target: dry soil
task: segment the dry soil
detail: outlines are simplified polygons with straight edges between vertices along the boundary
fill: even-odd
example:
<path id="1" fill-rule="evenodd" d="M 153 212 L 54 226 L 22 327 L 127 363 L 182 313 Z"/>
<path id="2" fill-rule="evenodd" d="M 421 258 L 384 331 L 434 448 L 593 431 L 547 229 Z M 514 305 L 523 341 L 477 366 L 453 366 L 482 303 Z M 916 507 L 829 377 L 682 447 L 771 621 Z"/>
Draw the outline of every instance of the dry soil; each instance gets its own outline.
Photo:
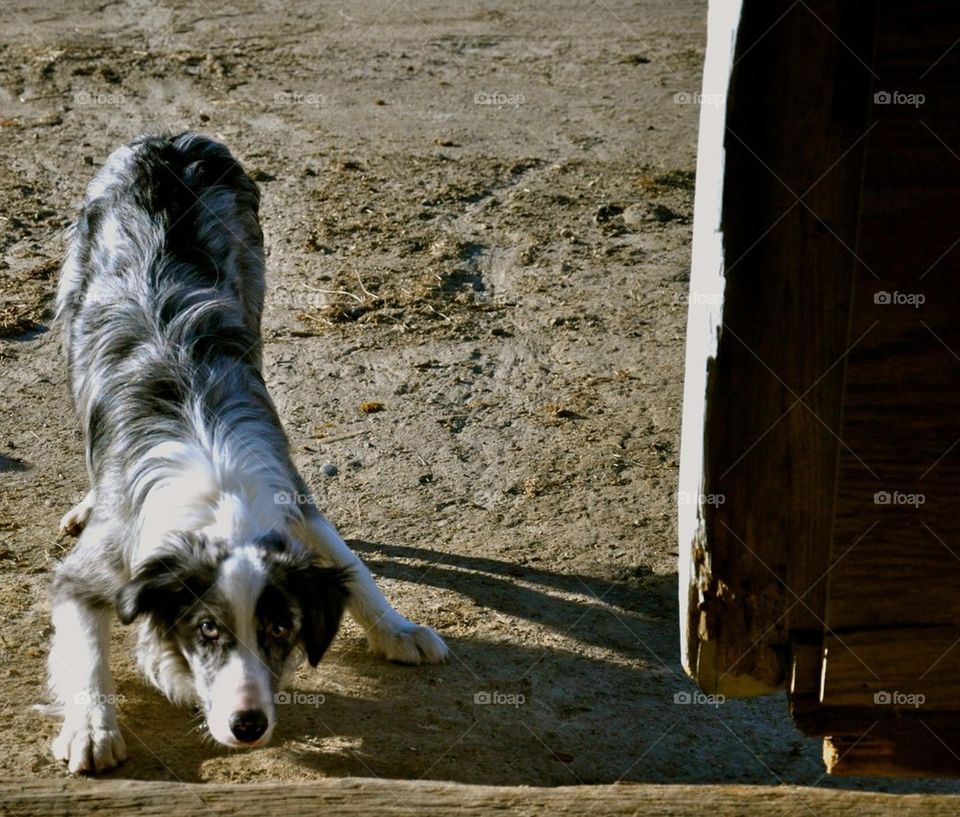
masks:
<path id="1" fill-rule="evenodd" d="M 62 240 L 88 179 L 113 148 L 143 131 L 199 130 L 226 142 L 260 184 L 268 260 L 265 371 L 302 469 L 329 515 L 361 554 L 402 612 L 441 631 L 455 655 L 444 667 L 406 668 L 370 659 L 356 625 L 348 624 L 318 671 L 301 671 L 271 747 L 238 754 L 202 740 L 190 712 L 176 709 L 141 682 L 131 660 L 132 633 L 116 626 L 114 660 L 130 759 L 113 777 L 194 781 L 300 780 L 351 775 L 542 785 L 615 781 L 734 781 L 904 788 L 904 783 L 821 781 L 820 747 L 792 729 L 783 698 L 716 704 L 677 702 L 694 688 L 679 668 L 675 521 L 680 405 L 698 108 L 674 97 L 699 90 L 707 18 L 703 0 L 558 0 L 544 4 L 371 0 L 330 4 L 168 2 L 14 3 L 0 8 L 0 611 L 0 773 L 5 777 L 65 776 L 47 750 L 57 724 L 30 708 L 43 700 L 50 570 L 73 543 L 56 535 L 57 520 L 86 490 L 80 438 L 69 404 L 60 347 L 49 321 Z"/>

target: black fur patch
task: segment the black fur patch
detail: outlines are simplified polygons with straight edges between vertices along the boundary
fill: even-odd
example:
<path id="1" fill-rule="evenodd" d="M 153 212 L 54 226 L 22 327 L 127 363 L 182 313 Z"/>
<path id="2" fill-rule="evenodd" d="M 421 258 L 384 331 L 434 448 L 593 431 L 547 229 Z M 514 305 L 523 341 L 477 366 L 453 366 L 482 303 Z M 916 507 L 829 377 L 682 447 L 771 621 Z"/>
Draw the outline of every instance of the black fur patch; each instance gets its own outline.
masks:
<path id="1" fill-rule="evenodd" d="M 328 567 L 309 561 L 305 556 L 288 562 L 280 562 L 271 566 L 269 585 L 279 589 L 298 605 L 302 616 L 300 637 L 311 667 L 317 665 L 338 631 L 349 595 L 348 584 L 349 572 L 343 569 Z"/>
<path id="2" fill-rule="evenodd" d="M 198 538 L 191 535 L 183 535 L 179 545 L 151 558 L 139 567 L 134 577 L 119 590 L 115 602 L 119 620 L 127 625 L 143 614 L 148 614 L 166 626 L 172 626 L 207 595 L 217 581 L 217 567 L 222 555 Z"/>

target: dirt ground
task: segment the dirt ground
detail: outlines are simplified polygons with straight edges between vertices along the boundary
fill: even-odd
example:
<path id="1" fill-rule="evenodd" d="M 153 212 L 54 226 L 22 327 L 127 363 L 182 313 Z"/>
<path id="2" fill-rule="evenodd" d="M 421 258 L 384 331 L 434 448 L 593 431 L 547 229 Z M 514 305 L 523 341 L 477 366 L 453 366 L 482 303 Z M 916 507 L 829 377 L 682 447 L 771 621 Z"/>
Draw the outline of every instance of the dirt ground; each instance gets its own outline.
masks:
<path id="1" fill-rule="evenodd" d="M 301 671 L 271 747 L 239 754 L 202 741 L 190 712 L 176 709 L 140 682 L 131 660 L 132 633 L 116 625 L 114 659 L 130 760 L 111 776 L 190 781 L 306 780 L 351 775 L 542 785 L 616 781 L 797 783 L 921 790 L 927 785 L 821 780 L 820 745 L 793 730 L 782 698 L 714 705 L 677 703 L 676 693 L 693 691 L 679 667 L 675 511 L 683 350 L 698 109 L 673 97 L 699 89 L 706 11 L 704 0 L 553 2 L 522 9 L 502 0 L 475 3 L 359 0 L 313 8 L 290 2 L 114 2 L 30 5 L 16 0 L 0 9 L 0 446 L 0 718 L 7 736 L 0 749 L 2 777 L 66 776 L 47 751 L 57 723 L 39 714 L 49 630 L 46 590 L 52 566 L 73 544 L 55 533 L 58 519 L 87 490 L 79 436 L 70 408 L 58 342 L 49 322 L 63 232 L 93 171 L 113 148 L 142 131 L 196 129 L 225 141 L 260 183 L 267 250 L 266 374 L 304 473 L 329 515 L 366 560 L 403 614 L 439 629 L 455 654 L 446 667 L 404 668 L 368 658 L 359 629 L 349 622 L 318 671 Z"/>

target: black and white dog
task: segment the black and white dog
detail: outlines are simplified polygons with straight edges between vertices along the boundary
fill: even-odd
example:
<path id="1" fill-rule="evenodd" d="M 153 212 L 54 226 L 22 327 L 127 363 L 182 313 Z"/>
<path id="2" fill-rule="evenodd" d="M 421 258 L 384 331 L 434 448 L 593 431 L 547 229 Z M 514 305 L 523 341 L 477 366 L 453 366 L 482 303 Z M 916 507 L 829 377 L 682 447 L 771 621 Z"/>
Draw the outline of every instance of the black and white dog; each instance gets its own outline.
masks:
<path id="1" fill-rule="evenodd" d="M 364 628 L 371 651 L 390 660 L 413 664 L 441 662 L 448 656 L 445 644 L 431 629 L 410 623 L 390 606 L 363 565 L 317 508 L 291 461 L 286 438 L 261 374 L 260 320 L 265 286 L 258 189 L 224 145 L 190 132 L 176 137 L 143 137 L 115 151 L 88 188 L 62 271 L 57 306 L 65 337 L 71 390 L 84 435 L 91 491 L 60 523 L 65 531 L 82 532 L 75 548 L 56 570 L 52 588 L 53 640 L 49 660 L 50 686 L 65 720 L 52 750 L 74 772 L 99 772 L 125 759 L 108 654 L 110 625 L 114 611 L 125 624 L 141 619 L 138 661 L 147 678 L 173 701 L 199 705 L 213 739 L 230 747 L 256 747 L 269 741 L 276 722 L 274 697 L 304 658 L 316 665 L 336 633 L 345 608 Z"/>

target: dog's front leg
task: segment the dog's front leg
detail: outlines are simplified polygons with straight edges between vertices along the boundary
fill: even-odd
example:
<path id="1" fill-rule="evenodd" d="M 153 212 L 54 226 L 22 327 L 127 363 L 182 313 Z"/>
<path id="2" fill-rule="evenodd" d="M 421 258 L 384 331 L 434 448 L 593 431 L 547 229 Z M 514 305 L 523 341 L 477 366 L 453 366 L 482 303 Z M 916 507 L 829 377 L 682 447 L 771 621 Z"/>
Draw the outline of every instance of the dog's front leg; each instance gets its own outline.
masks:
<path id="1" fill-rule="evenodd" d="M 109 666 L 109 629 L 112 612 L 110 608 L 95 607 L 67 597 L 56 602 L 53 608 L 54 633 L 49 662 L 51 686 L 63 709 L 64 721 L 60 734 L 53 742 L 53 754 L 59 759 L 67 762 L 70 772 L 97 773 L 116 766 L 126 758 L 126 748 L 117 722 L 115 689 Z"/>
<path id="2" fill-rule="evenodd" d="M 63 726 L 52 747 L 54 755 L 67 763 L 71 772 L 97 773 L 116 766 L 126 758 L 126 748 L 117 722 L 115 689 L 109 665 L 109 632 L 114 609 L 108 598 L 100 595 L 111 583 L 111 577 L 101 574 L 98 578 L 84 576 L 92 564 L 102 564 L 102 554 L 91 554 L 90 539 L 98 532 L 88 527 L 70 557 L 58 567 L 53 589 L 52 616 L 54 630 L 48 664 L 51 690 L 64 716 Z M 97 561 L 90 559 L 91 555 L 101 556 Z"/>
<path id="3" fill-rule="evenodd" d="M 395 610 L 377 586 L 368 569 L 340 536 L 332 524 L 321 515 L 314 512 L 306 516 L 307 538 L 322 560 L 335 566 L 349 569 L 348 587 L 350 592 L 346 607 L 349 613 L 364 629 L 371 652 L 392 661 L 409 664 L 441 663 L 447 659 L 449 651 L 445 643 L 431 628 L 411 622 Z"/>

